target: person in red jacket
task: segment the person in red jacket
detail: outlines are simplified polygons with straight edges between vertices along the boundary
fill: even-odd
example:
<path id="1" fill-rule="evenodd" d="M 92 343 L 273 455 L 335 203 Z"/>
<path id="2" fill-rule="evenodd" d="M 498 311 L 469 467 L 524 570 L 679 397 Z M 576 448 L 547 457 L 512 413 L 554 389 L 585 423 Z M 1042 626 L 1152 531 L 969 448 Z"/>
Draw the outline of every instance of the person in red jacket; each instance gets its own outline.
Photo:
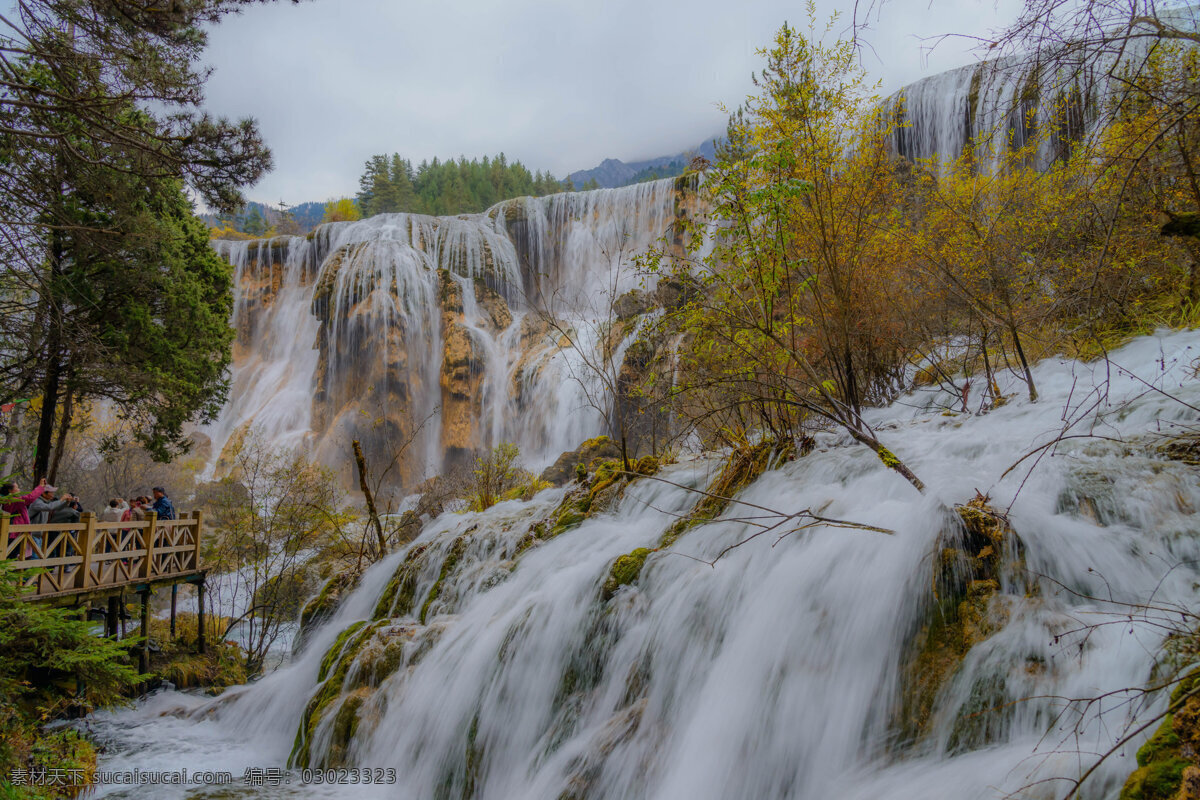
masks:
<path id="1" fill-rule="evenodd" d="M 2 510 L 11 515 L 10 524 L 30 524 L 28 508 L 35 501 L 47 490 L 46 480 L 44 477 L 33 491 L 1 506 Z M 7 496 L 18 495 L 20 490 L 16 482 L 8 482 L 0 486 L 0 496 Z M 10 538 L 15 538 L 17 534 L 10 531 Z"/>

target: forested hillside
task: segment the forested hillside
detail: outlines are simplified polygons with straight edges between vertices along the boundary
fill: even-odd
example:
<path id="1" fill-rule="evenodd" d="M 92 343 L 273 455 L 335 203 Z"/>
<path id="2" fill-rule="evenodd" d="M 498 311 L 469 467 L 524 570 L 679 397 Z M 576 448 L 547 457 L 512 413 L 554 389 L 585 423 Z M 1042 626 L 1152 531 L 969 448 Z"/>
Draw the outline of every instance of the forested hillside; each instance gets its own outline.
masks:
<path id="1" fill-rule="evenodd" d="M 502 200 L 523 196 L 540 196 L 564 190 L 562 183 L 548 172 L 531 172 L 519 161 L 509 162 L 502 152 L 493 158 L 448 160 L 443 162 L 435 158 L 430 162 L 423 161 L 416 167 L 398 154 L 373 156 L 366 162 L 356 200 L 360 212 L 365 216 L 396 212 L 410 212 L 434 215 L 448 215 L 479 212 Z"/>

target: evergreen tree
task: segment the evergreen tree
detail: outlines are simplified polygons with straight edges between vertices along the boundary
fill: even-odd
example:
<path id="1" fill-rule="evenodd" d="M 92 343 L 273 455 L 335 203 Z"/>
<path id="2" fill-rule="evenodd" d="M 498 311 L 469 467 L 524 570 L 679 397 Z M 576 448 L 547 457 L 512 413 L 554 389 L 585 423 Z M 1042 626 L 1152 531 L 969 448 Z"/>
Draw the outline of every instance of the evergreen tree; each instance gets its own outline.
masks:
<path id="1" fill-rule="evenodd" d="M 436 158 L 429 162 L 424 161 L 414 170 L 411 162 L 396 154 L 391 156 L 377 155 L 367 161 L 359 180 L 358 207 L 365 216 L 396 211 L 440 215 L 480 212 L 502 200 L 525 195 L 537 196 L 563 191 L 562 184 L 548 172 L 531 173 L 521 162 L 509 163 L 502 152 L 497 157 L 467 160 L 465 156 L 443 162 Z"/>
<path id="2" fill-rule="evenodd" d="M 257 206 L 251 205 L 242 223 L 241 231 L 256 236 L 262 236 L 267 232 L 268 226 L 260 211 Z"/>

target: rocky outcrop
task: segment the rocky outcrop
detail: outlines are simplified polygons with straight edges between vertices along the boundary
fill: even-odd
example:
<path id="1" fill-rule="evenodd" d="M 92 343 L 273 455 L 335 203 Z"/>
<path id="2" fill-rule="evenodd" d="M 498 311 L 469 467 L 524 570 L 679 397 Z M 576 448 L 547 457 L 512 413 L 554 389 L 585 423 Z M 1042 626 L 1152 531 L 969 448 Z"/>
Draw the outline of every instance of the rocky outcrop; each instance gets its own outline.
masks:
<path id="1" fill-rule="evenodd" d="M 600 436 L 586 441 L 574 450 L 562 453 L 557 460 L 540 475 L 541 480 L 556 486 L 561 486 L 570 481 L 579 477 L 579 467 L 583 468 L 583 478 L 589 471 L 595 469 L 591 465 L 601 459 L 615 459 L 621 456 L 620 448 L 607 436 Z"/>
<path id="2" fill-rule="evenodd" d="M 1166 714 L 1154 734 L 1136 753 L 1137 768 L 1129 777 L 1120 794 L 1120 800 L 1200 800 L 1200 671 L 1193 671 L 1175 685 Z"/>
<path id="3" fill-rule="evenodd" d="M 439 383 L 441 395 L 441 440 L 445 469 L 466 463 L 483 440 L 479 427 L 482 414 L 482 381 L 486 355 L 479 351 L 475 337 L 479 335 L 495 337 L 512 324 L 511 310 L 501 295 L 480 280 L 469 285 L 480 313 L 473 332 L 464 317 L 464 285 L 446 270 L 439 270 L 438 275 L 438 294 L 441 313 L 442 354 Z"/>
<path id="4" fill-rule="evenodd" d="M 1003 628 L 1011 615 L 1011 595 L 1002 592 L 1002 587 L 1020 584 L 1023 579 L 1023 550 L 1020 540 L 1005 516 L 991 507 L 986 496 L 979 495 L 966 504 L 957 507 L 940 536 L 936 549 L 931 600 L 923 626 L 912 636 L 902 672 L 900 703 L 894 723 L 902 747 L 920 741 L 929 733 L 938 710 L 938 700 L 959 669 L 970 650 Z M 952 727 L 952 739 L 958 746 L 975 747 L 987 744 L 989 726 L 1004 703 L 989 698 L 999 694 L 994 686 L 972 687 L 972 696 L 980 697 Z"/>

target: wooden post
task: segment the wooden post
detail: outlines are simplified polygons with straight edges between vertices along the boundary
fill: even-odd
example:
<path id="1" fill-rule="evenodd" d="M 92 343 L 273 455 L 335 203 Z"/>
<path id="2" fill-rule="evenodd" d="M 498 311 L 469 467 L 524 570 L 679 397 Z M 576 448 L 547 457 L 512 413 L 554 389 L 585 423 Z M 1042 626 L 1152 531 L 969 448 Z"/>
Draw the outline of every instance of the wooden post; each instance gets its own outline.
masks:
<path id="1" fill-rule="evenodd" d="M 174 582 L 171 586 L 170 623 L 170 637 L 172 641 L 176 638 L 176 609 L 178 584 Z"/>
<path id="2" fill-rule="evenodd" d="M 151 589 L 148 587 L 139 593 L 141 597 L 140 634 L 143 640 L 140 647 L 139 666 L 140 673 L 146 674 L 149 670 L 149 650 L 148 646 L 150 603 Z"/>
<path id="3" fill-rule="evenodd" d="M 148 524 L 144 531 L 145 559 L 142 566 L 142 572 L 141 577 L 148 582 L 153 576 L 153 553 L 156 530 L 157 517 L 156 512 L 151 511 L 147 513 L 146 520 Z"/>
<path id="4" fill-rule="evenodd" d="M 10 541 L 9 536 L 10 517 L 7 512 L 0 511 L 0 542 L 6 554 Z M 14 560 L 23 560 L 23 546 L 18 545 L 18 549 L 19 553 Z"/>
<path id="5" fill-rule="evenodd" d="M 118 620 L 120 613 L 120 608 L 119 595 L 114 594 L 107 597 L 106 628 L 106 637 L 116 639 L 118 635 Z"/>
<path id="6" fill-rule="evenodd" d="M 194 563 L 193 568 L 197 571 L 201 569 L 201 539 L 203 519 L 201 510 L 197 509 L 192 512 L 192 516 L 194 520 Z"/>
<path id="7" fill-rule="evenodd" d="M 86 589 L 92 583 L 91 576 L 91 568 L 96 529 L 96 518 L 94 512 L 82 512 L 80 520 L 84 526 L 77 543 L 81 552 L 82 560 L 79 568 L 79 572 L 74 581 L 75 588 Z"/>
<path id="8" fill-rule="evenodd" d="M 206 651 L 205 624 L 205 581 L 203 576 L 200 581 L 196 584 L 197 588 L 198 602 L 197 606 L 198 646 L 198 652 L 203 655 Z"/>

